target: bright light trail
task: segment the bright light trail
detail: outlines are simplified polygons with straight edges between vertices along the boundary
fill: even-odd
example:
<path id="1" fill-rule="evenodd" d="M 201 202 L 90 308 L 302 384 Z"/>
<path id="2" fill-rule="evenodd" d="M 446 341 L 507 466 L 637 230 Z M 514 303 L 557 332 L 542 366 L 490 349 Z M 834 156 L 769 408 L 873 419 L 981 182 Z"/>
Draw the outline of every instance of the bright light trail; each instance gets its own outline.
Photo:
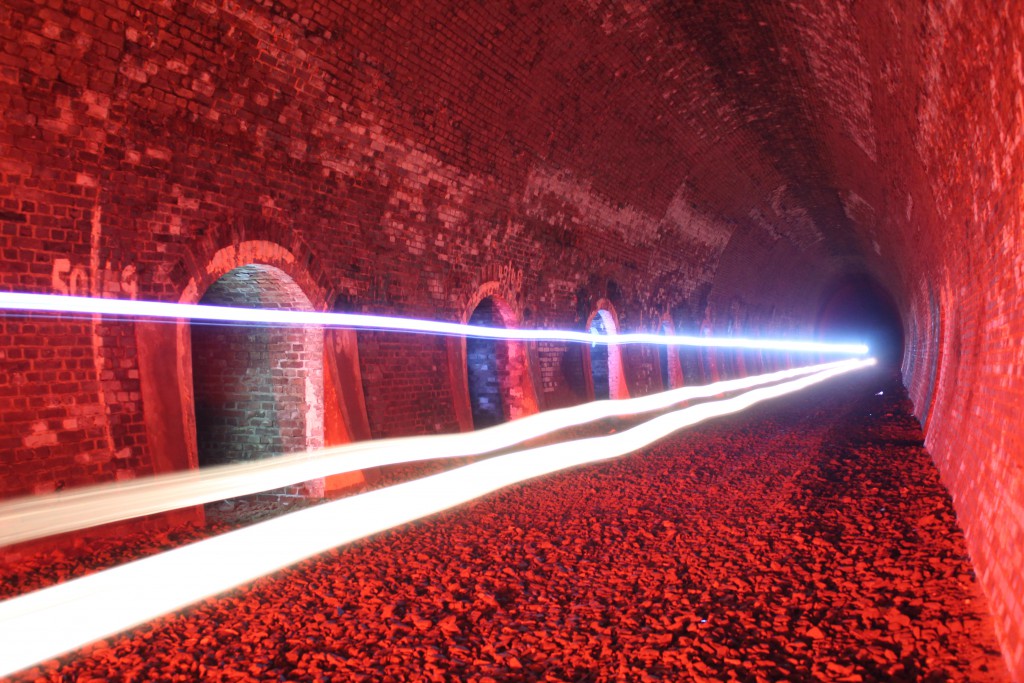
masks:
<path id="1" fill-rule="evenodd" d="M 306 325 L 394 331 L 526 341 L 571 341 L 595 344 L 646 344 L 771 350 L 862 355 L 870 351 L 865 344 L 762 339 L 733 337 L 714 337 L 636 333 L 607 335 L 569 330 L 530 330 L 510 328 L 494 328 L 447 322 L 364 314 L 242 308 L 161 302 L 7 292 L 0 292 L 0 308 L 13 311 L 82 314 L 95 314 L 133 318 L 154 318 L 278 325 Z"/>
<path id="2" fill-rule="evenodd" d="M 659 416 L 629 430 L 608 436 L 558 443 L 501 456 L 412 481 L 303 510 L 15 598 L 0 603 L 0 676 L 5 676 L 253 580 L 327 550 L 478 498 L 508 485 L 584 464 L 618 457 L 648 445 L 684 427 L 717 416 L 737 412 L 765 400 L 799 390 L 838 375 L 874 364 L 874 359 L 854 360 L 821 372 L 779 384 L 751 390 L 732 398 L 700 404 Z"/>
<path id="3" fill-rule="evenodd" d="M 12 544 L 142 516 L 283 487 L 344 472 L 422 460 L 475 456 L 499 450 L 563 429 L 614 416 L 634 415 L 664 409 L 683 401 L 711 397 L 844 366 L 851 361 L 839 361 L 696 386 L 689 386 L 634 399 L 604 400 L 536 414 L 480 431 L 360 442 L 309 453 L 303 452 L 255 461 L 80 488 L 0 503 L 0 547 Z"/>

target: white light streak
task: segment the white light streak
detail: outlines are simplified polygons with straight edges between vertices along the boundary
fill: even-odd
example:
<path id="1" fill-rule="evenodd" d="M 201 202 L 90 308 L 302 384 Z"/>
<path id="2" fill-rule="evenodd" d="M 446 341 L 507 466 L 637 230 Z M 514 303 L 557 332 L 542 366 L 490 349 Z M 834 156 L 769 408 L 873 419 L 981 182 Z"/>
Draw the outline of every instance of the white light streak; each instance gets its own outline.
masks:
<path id="1" fill-rule="evenodd" d="M 598 401 L 567 408 L 543 412 L 483 430 L 458 434 L 423 436 L 361 442 L 308 453 L 304 452 L 260 460 L 80 488 L 0 503 L 0 547 L 52 535 L 171 510 L 279 488 L 327 476 L 369 468 L 423 460 L 472 456 L 503 449 L 559 430 L 610 417 L 632 415 L 663 409 L 684 401 L 711 397 L 843 366 L 849 361 L 839 361 L 696 386 L 684 387 L 639 398 Z"/>
<path id="2" fill-rule="evenodd" d="M 801 389 L 846 372 L 874 365 L 873 359 L 851 361 L 824 371 L 776 385 L 751 390 L 732 398 L 699 404 L 666 414 L 614 435 L 559 443 L 501 456 L 428 477 L 291 513 L 271 520 L 18 597 L 0 603 L 0 676 L 8 675 L 250 581 L 327 550 L 475 499 L 506 486 L 575 466 L 622 456 L 682 428 L 712 417 L 740 411 L 756 403 Z"/>
<path id="3" fill-rule="evenodd" d="M 130 300 L 7 292 L 0 292 L 0 308 L 13 311 L 90 314 L 137 318 L 187 319 L 203 321 L 277 325 L 306 325 L 394 331 L 526 341 L 570 341 L 597 344 L 643 344 L 794 351 L 801 352 L 865 355 L 870 351 L 866 345 L 857 343 L 831 343 L 791 340 L 651 334 L 647 333 L 601 334 L 568 330 L 529 330 L 509 328 L 493 328 L 446 322 L 377 315 L 267 309 L 258 309 Z"/>

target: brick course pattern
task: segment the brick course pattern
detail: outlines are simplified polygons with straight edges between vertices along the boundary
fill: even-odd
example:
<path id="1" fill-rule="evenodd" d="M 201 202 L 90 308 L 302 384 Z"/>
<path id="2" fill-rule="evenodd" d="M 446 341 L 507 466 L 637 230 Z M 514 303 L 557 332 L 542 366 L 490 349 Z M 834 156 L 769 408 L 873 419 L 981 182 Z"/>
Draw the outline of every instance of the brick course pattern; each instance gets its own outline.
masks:
<path id="1" fill-rule="evenodd" d="M 89 0 L 72 3 L 6 0 L 0 10 L 0 286 L 8 290 L 196 302 L 224 272 L 253 263 L 284 269 L 316 309 L 373 311 L 460 321 L 483 283 L 497 281 L 525 326 L 583 328 L 601 300 L 614 305 L 621 331 L 656 331 L 668 315 L 676 329 L 799 336 L 811 334 L 829 288 L 852 273 L 871 278 L 891 293 L 906 328 L 904 376 L 930 451 L 951 493 L 1013 676 L 1024 680 L 1024 343 L 1024 105 L 1024 7 L 1020 1 L 927 3 L 799 1 L 784 3 L 585 3 L 574 0 L 410 3 L 173 0 L 165 3 Z M 148 474 L 159 469 L 140 374 L 143 335 L 134 323 L 95 319 L 28 318 L 0 316 L 0 496 L 7 497 Z M 445 341 L 368 331 L 358 341 L 368 421 L 375 437 L 459 429 Z M 530 349 L 539 407 L 567 405 L 586 398 L 585 359 L 576 345 L 543 344 Z M 623 354 L 628 392 L 635 396 L 660 387 L 657 352 L 643 349 Z M 748 371 L 746 356 L 681 355 L 682 376 L 709 379 Z M 179 376 L 184 421 L 195 420 L 190 377 Z M 179 335 L 178 363 L 189 356 Z"/>
<path id="2" fill-rule="evenodd" d="M 192 326 L 192 370 L 194 385 L 198 462 L 200 467 L 260 459 L 275 455 L 317 449 L 324 445 L 323 424 L 309 424 L 308 415 L 323 414 L 323 331 L 319 329 L 280 327 L 196 324 Z M 256 308 L 308 310 L 311 303 L 284 273 L 270 266 L 245 266 L 230 271 L 214 283 L 200 300 L 200 304 Z"/>
<path id="3" fill-rule="evenodd" d="M 509 358 L 507 342 L 487 339 L 467 338 L 466 343 L 468 388 L 474 427 L 478 429 L 508 421 L 507 397 L 509 385 Z M 488 297 L 479 304 L 469 319 L 469 324 L 490 327 L 504 327 L 503 322 L 495 307 L 493 299 Z"/>

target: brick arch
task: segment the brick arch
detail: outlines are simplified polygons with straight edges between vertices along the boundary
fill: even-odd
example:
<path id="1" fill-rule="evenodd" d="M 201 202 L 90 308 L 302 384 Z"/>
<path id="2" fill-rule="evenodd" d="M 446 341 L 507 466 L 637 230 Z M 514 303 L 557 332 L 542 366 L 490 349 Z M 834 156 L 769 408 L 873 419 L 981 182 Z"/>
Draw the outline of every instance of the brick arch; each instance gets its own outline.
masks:
<path id="1" fill-rule="evenodd" d="M 203 303 L 302 310 L 322 310 L 325 305 L 325 290 L 289 250 L 273 242 L 254 240 L 225 247 L 211 254 L 203 267 L 195 272 L 184 288 L 179 299 L 182 303 Z M 281 419 L 293 426 L 282 427 L 290 433 L 276 441 L 264 434 L 255 438 L 270 442 L 272 454 L 301 450 L 314 450 L 324 446 L 324 435 L 323 328 L 306 327 L 300 330 L 280 329 L 257 341 L 267 357 L 259 360 L 274 364 L 274 380 L 287 397 Z M 189 468 L 197 468 L 202 464 L 197 429 L 204 427 L 196 417 L 196 408 L 205 397 L 197 395 L 193 363 L 196 358 L 192 325 L 183 321 L 177 325 L 178 374 Z M 318 480 L 290 490 L 286 493 L 318 496 L 323 494 L 323 480 Z M 216 327 L 221 333 L 221 343 L 234 343 L 232 334 L 246 334 L 245 328 Z M 256 328 L 257 332 L 248 334 L 258 337 L 271 328 Z M 301 434 L 294 433 L 293 423 L 302 423 Z M 238 337 L 238 351 L 248 354 Z M 261 418 L 252 417 L 254 424 Z"/>
<path id="2" fill-rule="evenodd" d="M 309 302 L 310 310 L 325 310 L 329 302 L 330 287 L 326 285 L 326 276 L 313 270 L 308 263 L 313 260 L 307 256 L 304 260 L 300 254 L 308 252 L 304 246 L 298 254 L 273 241 L 263 240 L 248 240 L 235 244 L 230 244 L 208 253 L 203 259 L 191 261 L 190 276 L 180 292 L 179 302 L 192 304 L 197 303 L 210 286 L 228 272 L 236 268 L 252 264 L 273 266 L 283 272 L 297 285 Z"/>
<path id="3" fill-rule="evenodd" d="M 512 298 L 501 283 L 497 281 L 489 281 L 480 285 L 469 297 L 466 304 L 462 309 L 461 322 L 467 323 L 475 310 L 484 299 L 491 298 L 495 300 L 498 308 L 502 326 L 507 327 L 519 327 L 521 320 L 521 316 L 517 307 L 511 303 Z"/>
<path id="4" fill-rule="evenodd" d="M 588 392 L 591 398 L 595 398 L 597 391 L 594 385 L 595 376 L 600 380 L 603 369 L 607 367 L 608 398 L 615 399 L 629 398 L 629 393 L 625 377 L 621 349 L 616 345 L 607 345 L 601 349 L 596 346 L 586 348 L 586 375 L 588 386 Z M 601 330 L 606 334 L 617 334 L 620 330 L 619 318 L 612 303 L 606 299 L 600 299 L 596 304 L 586 323 L 586 331 Z M 595 373 L 595 363 L 599 364 L 596 376 Z"/>
<path id="5" fill-rule="evenodd" d="M 460 336 L 449 341 L 449 359 L 450 373 L 460 426 L 464 430 L 473 430 L 480 419 L 474 420 L 473 398 L 478 394 L 470 389 L 474 374 L 470 371 L 471 354 L 493 352 L 496 366 L 497 394 L 501 401 L 501 421 L 514 420 L 539 411 L 533 376 L 533 365 L 529 344 L 525 342 L 502 341 L 475 343 Z M 509 328 L 520 327 L 520 315 L 505 296 L 504 287 L 498 281 L 490 281 L 483 284 L 468 298 L 461 315 L 461 322 Z M 480 311 L 482 305 L 487 308 L 489 320 L 474 320 L 474 314 Z"/>

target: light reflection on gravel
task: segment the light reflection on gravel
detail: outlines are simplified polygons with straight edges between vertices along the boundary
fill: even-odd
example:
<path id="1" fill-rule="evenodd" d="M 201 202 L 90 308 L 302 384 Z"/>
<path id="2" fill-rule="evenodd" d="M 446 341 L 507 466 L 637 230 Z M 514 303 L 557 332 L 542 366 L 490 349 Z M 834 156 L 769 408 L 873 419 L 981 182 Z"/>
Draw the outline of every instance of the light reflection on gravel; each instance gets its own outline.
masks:
<path id="1" fill-rule="evenodd" d="M 1008 681 L 947 494 L 920 443 L 921 434 L 900 389 L 877 374 L 843 379 L 688 431 L 624 460 L 591 466 L 515 486 L 471 504 L 311 559 L 279 575 L 88 649 L 17 678 L 54 680 L 493 681 L 780 681 Z M 204 531 L 184 528 L 99 542 L 86 553 L 48 553 L 30 558 L 2 577 L 5 596 L 199 537 Z M 265 504 L 251 503 L 221 512 L 213 530 L 272 514 Z M 388 471 L 381 482 L 416 473 L 411 469 Z"/>

